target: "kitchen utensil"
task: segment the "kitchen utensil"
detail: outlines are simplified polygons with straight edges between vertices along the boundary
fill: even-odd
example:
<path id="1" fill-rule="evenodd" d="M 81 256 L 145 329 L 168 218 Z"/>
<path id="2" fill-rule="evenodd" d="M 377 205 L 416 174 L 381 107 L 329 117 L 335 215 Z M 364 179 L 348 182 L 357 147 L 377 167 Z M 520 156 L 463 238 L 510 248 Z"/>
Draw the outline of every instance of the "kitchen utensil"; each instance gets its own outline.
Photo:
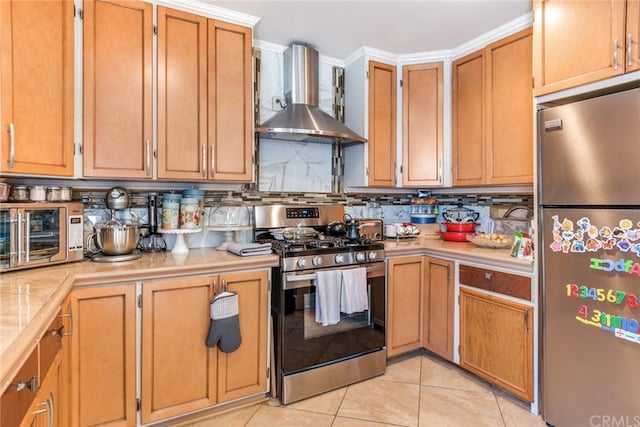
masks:
<path id="1" fill-rule="evenodd" d="M 347 229 L 346 237 L 350 240 L 357 240 L 360 238 L 359 233 L 358 225 L 357 221 L 354 221 L 350 215 L 346 214 L 345 213 L 344 218 Z"/>
<path id="2" fill-rule="evenodd" d="M 474 232 L 475 228 L 480 224 L 474 223 L 458 223 L 444 222 L 440 224 L 445 228 L 443 231 L 452 232 Z"/>
<path id="3" fill-rule="evenodd" d="M 459 207 L 449 209 L 443 212 L 443 217 L 446 222 L 455 223 L 472 223 L 477 221 L 480 214 L 471 209 L 463 207 L 461 203 L 457 205 Z"/>
<path id="4" fill-rule="evenodd" d="M 341 221 L 336 221 L 329 223 L 327 226 L 327 234 L 333 236 L 344 236 L 347 232 L 347 227 L 345 223 Z"/>
<path id="5" fill-rule="evenodd" d="M 129 254 L 137 248 L 139 240 L 139 226 L 130 224 L 121 224 L 117 222 L 111 221 L 103 224 L 99 224 L 94 227 L 95 232 L 90 234 L 87 238 L 87 249 L 94 254 L 100 251 L 106 255 L 120 255 Z"/>
<path id="6" fill-rule="evenodd" d="M 299 226 L 297 227 L 291 227 L 283 229 L 283 235 L 286 240 L 303 241 L 312 239 L 317 237 L 318 233 L 314 228 L 308 227 Z"/>
<path id="7" fill-rule="evenodd" d="M 440 234 L 442 240 L 454 242 L 467 242 L 467 235 L 470 233 L 462 232 L 455 232 L 441 231 Z"/>

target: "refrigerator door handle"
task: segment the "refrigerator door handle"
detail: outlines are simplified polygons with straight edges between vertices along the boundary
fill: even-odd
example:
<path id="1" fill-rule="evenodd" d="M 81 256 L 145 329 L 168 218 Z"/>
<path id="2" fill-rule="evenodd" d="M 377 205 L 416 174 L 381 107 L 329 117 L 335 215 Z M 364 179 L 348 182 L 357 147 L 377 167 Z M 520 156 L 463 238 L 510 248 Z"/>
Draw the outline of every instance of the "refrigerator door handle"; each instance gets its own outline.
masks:
<path id="1" fill-rule="evenodd" d="M 544 127 L 545 131 L 549 131 L 560 130 L 563 128 L 563 124 L 562 119 L 552 119 L 554 120 L 549 120 L 544 122 Z"/>

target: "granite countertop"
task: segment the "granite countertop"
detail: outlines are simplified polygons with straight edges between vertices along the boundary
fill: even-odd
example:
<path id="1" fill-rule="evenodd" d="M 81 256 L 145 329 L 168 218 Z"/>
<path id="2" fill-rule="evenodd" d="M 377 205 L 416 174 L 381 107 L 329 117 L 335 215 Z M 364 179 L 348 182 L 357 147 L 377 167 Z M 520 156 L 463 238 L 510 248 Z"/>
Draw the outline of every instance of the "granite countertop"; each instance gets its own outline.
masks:
<path id="1" fill-rule="evenodd" d="M 385 256 L 431 255 L 455 259 L 461 261 L 473 262 L 511 269 L 529 275 L 533 274 L 533 269 L 534 261 L 530 259 L 518 259 L 510 255 L 510 249 L 501 249 L 485 248 L 477 246 L 469 242 L 453 242 L 443 241 L 439 239 L 426 239 L 419 237 L 401 240 L 393 239 L 384 240 L 385 250 Z"/>
<path id="2" fill-rule="evenodd" d="M 100 263 L 85 261 L 0 274 L 0 393 L 4 391 L 11 382 L 16 372 L 32 351 L 50 323 L 56 316 L 64 299 L 72 288 L 95 284 L 116 283 L 156 279 L 166 277 L 265 268 L 269 268 L 278 265 L 279 259 L 276 255 L 267 255 L 242 257 L 213 249 L 193 249 L 185 254 L 173 254 L 169 252 L 145 254 L 138 260 L 116 263 Z"/>

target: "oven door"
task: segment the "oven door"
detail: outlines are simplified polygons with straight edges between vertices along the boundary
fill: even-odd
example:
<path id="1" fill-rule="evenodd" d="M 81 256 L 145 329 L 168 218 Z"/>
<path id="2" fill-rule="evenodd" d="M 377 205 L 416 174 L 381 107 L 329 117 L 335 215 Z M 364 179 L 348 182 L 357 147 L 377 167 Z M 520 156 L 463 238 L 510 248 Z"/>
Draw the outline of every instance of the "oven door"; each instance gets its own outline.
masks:
<path id="1" fill-rule="evenodd" d="M 291 374 L 379 350 L 385 347 L 385 286 L 384 263 L 374 263 L 367 266 L 367 279 L 368 309 L 350 314 L 340 313 L 340 320 L 335 324 L 324 326 L 316 321 L 316 272 L 296 273 L 284 273 L 282 285 L 283 293 L 280 323 L 283 329 L 278 333 L 281 340 L 281 360 L 279 364 L 283 375 Z"/>

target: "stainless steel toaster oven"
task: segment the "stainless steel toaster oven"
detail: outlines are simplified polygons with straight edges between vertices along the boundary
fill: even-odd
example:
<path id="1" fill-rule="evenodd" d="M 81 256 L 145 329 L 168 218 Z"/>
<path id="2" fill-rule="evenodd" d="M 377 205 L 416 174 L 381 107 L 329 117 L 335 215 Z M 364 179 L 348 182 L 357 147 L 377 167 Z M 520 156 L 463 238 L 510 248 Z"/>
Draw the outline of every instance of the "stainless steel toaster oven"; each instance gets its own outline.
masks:
<path id="1" fill-rule="evenodd" d="M 359 234 L 360 236 L 368 239 L 374 241 L 383 239 L 383 223 L 381 219 L 357 219 Z"/>

